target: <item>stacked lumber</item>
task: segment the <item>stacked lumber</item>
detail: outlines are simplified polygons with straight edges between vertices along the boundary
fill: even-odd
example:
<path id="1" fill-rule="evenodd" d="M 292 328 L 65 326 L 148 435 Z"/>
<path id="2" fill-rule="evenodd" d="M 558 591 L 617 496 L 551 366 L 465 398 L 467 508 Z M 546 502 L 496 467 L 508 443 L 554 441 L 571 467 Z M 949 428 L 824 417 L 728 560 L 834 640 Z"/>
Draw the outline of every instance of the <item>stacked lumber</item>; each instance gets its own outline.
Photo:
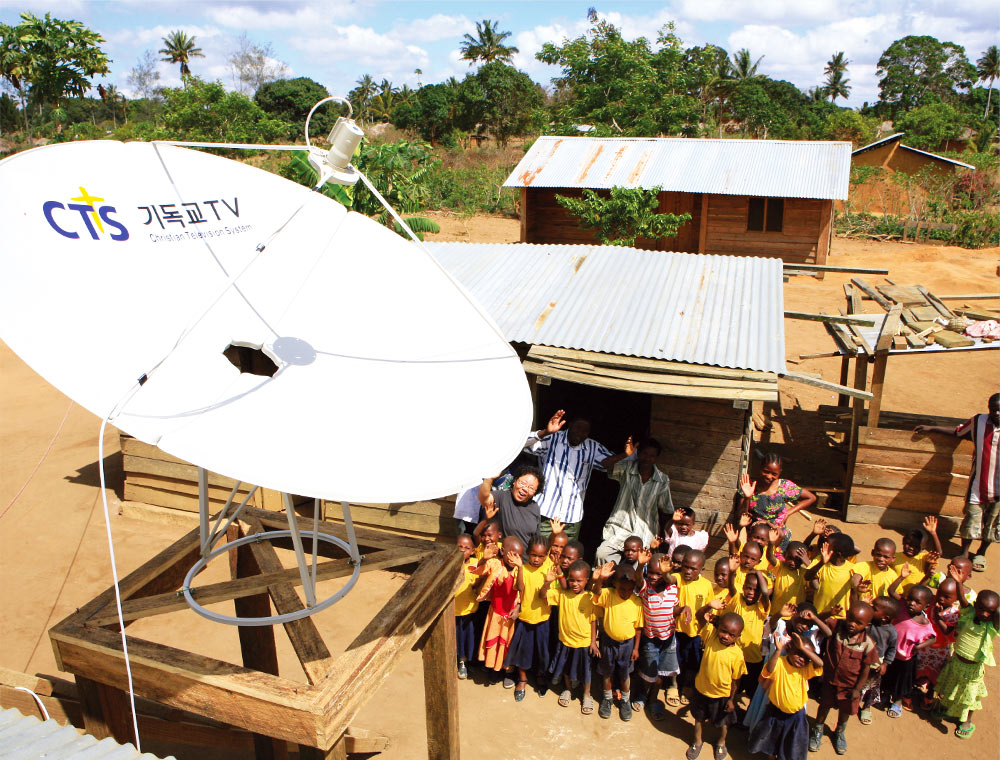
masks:
<path id="1" fill-rule="evenodd" d="M 847 521 L 888 525 L 919 524 L 925 513 L 956 518 L 962 514 L 970 476 L 973 447 L 970 441 L 938 434 L 917 434 L 909 430 L 896 430 L 861 426 L 858 437 L 857 453 L 846 516 Z"/>

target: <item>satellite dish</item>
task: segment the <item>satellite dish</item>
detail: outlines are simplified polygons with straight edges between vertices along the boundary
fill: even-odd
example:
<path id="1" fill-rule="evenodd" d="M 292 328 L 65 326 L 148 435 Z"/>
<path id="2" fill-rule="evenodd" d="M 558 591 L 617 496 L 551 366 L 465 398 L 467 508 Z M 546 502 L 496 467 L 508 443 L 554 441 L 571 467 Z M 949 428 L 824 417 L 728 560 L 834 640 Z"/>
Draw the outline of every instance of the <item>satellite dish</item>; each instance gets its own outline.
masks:
<path id="1" fill-rule="evenodd" d="M 360 559 L 347 502 L 406 502 L 456 493 L 504 467 L 518 454 L 531 421 L 531 398 L 519 359 L 490 318 L 423 248 L 321 194 L 248 165 L 170 144 L 99 141 L 57 144 L 16 154 L 0 163 L 0 337 L 34 370 L 79 404 L 133 436 L 200 467 L 202 557 L 186 576 L 183 591 L 191 607 L 205 617 L 233 624 L 268 625 L 310 615 L 345 594 L 358 578 Z M 291 615 L 241 620 L 212 613 L 195 603 L 189 582 L 216 555 L 211 547 L 236 515 L 229 502 L 210 528 L 205 469 L 258 486 L 342 503 L 349 541 L 297 529 L 290 498 L 284 499 L 292 538 L 306 595 L 306 610 Z M 342 546 L 356 567 L 346 586 L 321 604 L 315 600 L 315 574 L 310 581 L 302 538 L 312 536 L 314 570 L 317 540 Z M 351 183 L 360 175 L 348 162 L 360 133 L 342 118 L 331 151 L 309 149 L 325 180 Z"/>
<path id="2" fill-rule="evenodd" d="M 508 464 L 518 453 L 531 420 L 530 394 L 517 356 L 489 317 L 428 254 L 381 225 L 317 193 L 265 171 L 213 155 L 164 144 L 97 141 L 59 144 L 22 152 L 0 162 L 0 338 L 45 379 L 99 417 L 107 417 L 122 430 L 173 455 L 232 478 L 280 491 L 339 501 L 402 502 L 456 493 Z"/>

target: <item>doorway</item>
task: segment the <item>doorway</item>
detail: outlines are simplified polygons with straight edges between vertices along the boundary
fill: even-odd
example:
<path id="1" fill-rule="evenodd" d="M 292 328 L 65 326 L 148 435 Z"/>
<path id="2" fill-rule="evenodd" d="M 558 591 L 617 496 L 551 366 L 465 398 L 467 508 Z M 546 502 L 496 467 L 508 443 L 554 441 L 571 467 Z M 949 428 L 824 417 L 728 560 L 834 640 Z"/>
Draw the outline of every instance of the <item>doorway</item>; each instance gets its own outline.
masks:
<path id="1" fill-rule="evenodd" d="M 535 416 L 536 429 L 542 427 L 556 410 L 564 409 L 568 418 L 583 416 L 591 421 L 591 437 L 615 453 L 623 451 L 626 440 L 631 435 L 636 441 L 648 435 L 651 413 L 651 398 L 649 394 L 602 388 L 556 380 L 552 380 L 549 386 L 537 385 Z M 619 488 L 618 483 L 597 469 L 592 475 L 584 501 L 584 516 L 581 527 L 580 539 L 586 547 L 585 557 L 592 563 L 597 546 L 601 543 L 604 525 L 616 500 Z"/>

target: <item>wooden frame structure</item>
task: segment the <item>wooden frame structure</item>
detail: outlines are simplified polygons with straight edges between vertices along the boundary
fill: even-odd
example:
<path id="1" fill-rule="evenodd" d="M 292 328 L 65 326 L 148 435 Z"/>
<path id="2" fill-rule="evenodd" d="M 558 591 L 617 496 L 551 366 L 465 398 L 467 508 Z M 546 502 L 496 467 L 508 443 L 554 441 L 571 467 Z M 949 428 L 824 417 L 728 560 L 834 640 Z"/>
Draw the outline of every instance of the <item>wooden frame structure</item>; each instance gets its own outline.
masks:
<path id="1" fill-rule="evenodd" d="M 243 666 L 129 636 L 129 651 L 135 695 L 253 732 L 256 758 L 284 757 L 286 741 L 298 744 L 302 758 L 345 758 L 352 720 L 403 652 L 414 647 L 422 652 L 427 710 L 428 757 L 459 758 L 459 747 L 453 597 L 460 579 L 461 555 L 454 548 L 359 527 L 355 530 L 363 555 L 362 571 L 393 568 L 411 571 L 408 579 L 340 655 L 332 654 L 310 617 L 283 625 L 309 683 L 279 677 L 273 626 L 239 628 Z M 127 684 L 113 588 L 108 589 L 49 630 L 58 667 L 75 675 L 87 731 L 123 742 L 133 740 L 126 693 Z M 298 568 L 284 569 L 271 542 L 262 540 L 230 551 L 231 580 L 197 587 L 195 596 L 202 605 L 233 599 L 239 616 L 269 615 L 272 604 L 281 614 L 303 608 L 294 587 L 300 584 Z M 199 532 L 196 528 L 120 581 L 125 626 L 136 619 L 185 609 L 185 600 L 177 593 L 189 568 L 200 558 Z M 247 507 L 227 534 L 230 542 L 246 532 L 288 529 L 287 515 Z M 322 561 L 317 568 L 318 580 L 349 576 L 353 570 L 348 557 Z M 321 521 L 320 531 L 344 538 L 344 526 Z M 301 529 L 309 529 L 313 521 L 298 517 Z"/>

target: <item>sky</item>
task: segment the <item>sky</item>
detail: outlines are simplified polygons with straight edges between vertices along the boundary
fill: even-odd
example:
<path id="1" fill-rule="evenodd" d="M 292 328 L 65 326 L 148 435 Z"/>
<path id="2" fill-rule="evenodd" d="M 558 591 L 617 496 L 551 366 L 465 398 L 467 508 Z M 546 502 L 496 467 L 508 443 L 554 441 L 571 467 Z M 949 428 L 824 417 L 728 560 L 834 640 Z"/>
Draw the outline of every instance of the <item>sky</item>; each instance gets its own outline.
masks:
<path id="1" fill-rule="evenodd" d="M 5 0 L 0 3 L 0 22 L 17 24 L 21 10 L 81 21 L 106 39 L 104 49 L 113 60 L 109 77 L 95 80 L 113 83 L 129 95 L 128 74 L 144 51 L 163 48 L 162 38 L 177 28 L 193 36 L 206 57 L 191 60 L 192 73 L 234 87 L 229 59 L 243 34 L 258 45 L 270 45 L 275 59 L 287 65 L 288 76 L 307 76 L 321 83 L 334 95 L 346 95 L 363 74 L 414 87 L 465 75 L 471 68 L 460 57 L 460 43 L 465 32 L 475 34 L 475 22 L 488 18 L 513 35 L 505 41 L 519 48 L 513 63 L 545 87 L 559 70 L 536 60 L 534 55 L 544 43 L 576 38 L 588 30 L 587 11 L 591 7 L 622 30 L 627 39 L 643 36 L 655 42 L 657 29 L 672 21 L 685 47 L 712 43 L 732 52 L 745 47 L 760 61 L 759 72 L 806 89 L 822 82 L 824 64 L 837 50 L 846 52 L 851 92 L 846 104 L 855 107 L 878 99 L 876 62 L 891 42 L 907 35 L 931 35 L 963 46 L 973 64 L 1000 35 L 1000 8 L 994 0 L 682 0 L 666 2 L 575 0 L 508 0 L 504 2 L 348 0 L 325 2 L 298 0 Z M 160 63 L 161 85 L 180 85 L 178 65 Z"/>

